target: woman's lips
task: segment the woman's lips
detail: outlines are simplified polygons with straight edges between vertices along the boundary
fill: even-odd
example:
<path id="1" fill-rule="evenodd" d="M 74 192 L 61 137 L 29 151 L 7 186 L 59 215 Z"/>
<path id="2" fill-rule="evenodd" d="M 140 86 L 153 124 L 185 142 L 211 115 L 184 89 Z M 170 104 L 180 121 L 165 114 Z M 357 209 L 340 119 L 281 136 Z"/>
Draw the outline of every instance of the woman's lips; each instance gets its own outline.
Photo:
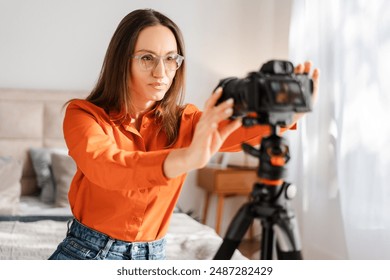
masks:
<path id="1" fill-rule="evenodd" d="M 154 82 L 156 83 L 152 83 L 150 84 L 153 88 L 158 89 L 160 90 L 165 88 L 166 86 L 166 84 L 164 83 Z"/>

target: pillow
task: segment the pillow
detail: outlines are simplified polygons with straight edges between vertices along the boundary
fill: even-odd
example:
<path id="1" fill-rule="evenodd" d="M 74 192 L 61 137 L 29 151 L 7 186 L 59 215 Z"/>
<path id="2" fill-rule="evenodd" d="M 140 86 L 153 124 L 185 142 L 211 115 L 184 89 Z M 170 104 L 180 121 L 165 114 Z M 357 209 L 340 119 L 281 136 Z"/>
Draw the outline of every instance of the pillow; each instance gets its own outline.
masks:
<path id="1" fill-rule="evenodd" d="M 29 151 L 32 162 L 33 168 L 36 174 L 38 187 L 41 188 L 40 198 L 43 202 L 47 203 L 51 203 L 55 202 L 55 183 L 50 170 L 51 166 L 51 153 L 55 152 L 59 152 L 64 154 L 68 153 L 66 149 L 56 148 L 31 148 Z"/>
<path id="2" fill-rule="evenodd" d="M 75 173 L 77 168 L 75 163 L 71 157 L 65 154 L 55 152 L 51 154 L 51 160 L 53 176 L 55 183 L 56 188 L 55 201 L 55 205 L 59 207 L 64 207 L 69 205 L 68 198 L 68 194 L 70 185 Z"/>
<path id="3" fill-rule="evenodd" d="M 18 209 L 18 205 L 20 201 L 21 190 L 21 186 L 20 181 L 22 173 L 22 163 L 10 157 L 0 157 L 0 215 L 15 215 Z"/>

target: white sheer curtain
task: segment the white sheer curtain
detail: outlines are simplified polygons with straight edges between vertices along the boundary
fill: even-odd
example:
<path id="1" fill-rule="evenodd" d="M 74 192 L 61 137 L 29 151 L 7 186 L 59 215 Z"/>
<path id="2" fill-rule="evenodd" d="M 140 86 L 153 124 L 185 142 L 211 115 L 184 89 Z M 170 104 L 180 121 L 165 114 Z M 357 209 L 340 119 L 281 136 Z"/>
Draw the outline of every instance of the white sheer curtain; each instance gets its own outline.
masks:
<path id="1" fill-rule="evenodd" d="M 321 82 L 319 99 L 312 113 L 307 115 L 300 121 L 298 133 L 290 133 L 289 137 L 292 160 L 289 167 L 290 172 L 289 179 L 298 185 L 299 195 L 294 202 L 295 210 L 299 218 L 303 247 L 304 258 L 314 259 L 390 259 L 390 65 L 390 1 L 382 0 L 294 0 L 292 10 L 290 36 L 290 59 L 296 63 L 310 59 L 321 72 Z"/>

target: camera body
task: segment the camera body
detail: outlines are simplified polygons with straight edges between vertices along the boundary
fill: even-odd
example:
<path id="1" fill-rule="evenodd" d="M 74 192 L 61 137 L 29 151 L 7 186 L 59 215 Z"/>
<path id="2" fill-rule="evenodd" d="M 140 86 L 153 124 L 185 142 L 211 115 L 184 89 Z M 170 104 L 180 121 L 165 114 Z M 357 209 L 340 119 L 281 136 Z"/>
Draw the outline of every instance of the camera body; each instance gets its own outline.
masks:
<path id="1" fill-rule="evenodd" d="M 290 124 L 294 113 L 304 112 L 308 112 L 312 110 L 311 98 L 313 91 L 313 81 L 309 78 L 307 74 L 294 74 L 294 67 L 292 63 L 288 61 L 278 60 L 271 60 L 263 65 L 258 72 L 251 72 L 245 78 L 241 79 L 234 77 L 222 79 L 217 87 L 223 87 L 223 93 L 221 97 L 218 101 L 218 104 L 230 98 L 234 99 L 233 115 L 232 118 L 243 117 L 252 113 L 256 113 L 260 124 L 265 124 L 280 125 L 282 126 Z"/>

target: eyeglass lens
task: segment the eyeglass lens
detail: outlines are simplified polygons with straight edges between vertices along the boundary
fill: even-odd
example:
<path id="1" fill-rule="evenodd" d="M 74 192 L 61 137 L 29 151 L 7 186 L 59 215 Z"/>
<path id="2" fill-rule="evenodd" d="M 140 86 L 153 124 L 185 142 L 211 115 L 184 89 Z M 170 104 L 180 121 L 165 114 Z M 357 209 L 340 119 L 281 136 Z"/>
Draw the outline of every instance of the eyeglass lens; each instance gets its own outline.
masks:
<path id="1" fill-rule="evenodd" d="M 182 62 L 182 57 L 176 54 L 169 55 L 160 57 L 149 54 L 145 54 L 137 57 L 139 61 L 141 68 L 145 70 L 149 70 L 153 68 L 159 63 L 160 59 L 162 59 L 166 68 L 171 71 L 177 70 L 180 66 Z"/>

